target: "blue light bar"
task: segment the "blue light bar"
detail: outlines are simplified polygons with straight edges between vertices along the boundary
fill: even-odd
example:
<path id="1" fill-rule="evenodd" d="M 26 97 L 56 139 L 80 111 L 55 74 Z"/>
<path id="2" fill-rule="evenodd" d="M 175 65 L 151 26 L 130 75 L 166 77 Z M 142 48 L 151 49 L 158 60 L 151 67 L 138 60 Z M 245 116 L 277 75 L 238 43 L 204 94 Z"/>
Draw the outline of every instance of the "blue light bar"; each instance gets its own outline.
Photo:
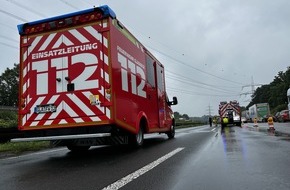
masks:
<path id="1" fill-rule="evenodd" d="M 24 34 L 24 26 L 31 26 L 39 24 L 53 21 L 58 20 L 59 20 L 71 17 L 76 16 L 93 12 L 97 10 L 102 10 L 104 18 L 105 17 L 110 17 L 114 19 L 116 18 L 116 14 L 114 12 L 109 6 L 105 5 L 103 6 L 97 7 L 84 10 L 67 14 L 62 15 L 53 17 L 40 20 L 26 23 L 17 25 L 18 30 L 20 35 Z"/>

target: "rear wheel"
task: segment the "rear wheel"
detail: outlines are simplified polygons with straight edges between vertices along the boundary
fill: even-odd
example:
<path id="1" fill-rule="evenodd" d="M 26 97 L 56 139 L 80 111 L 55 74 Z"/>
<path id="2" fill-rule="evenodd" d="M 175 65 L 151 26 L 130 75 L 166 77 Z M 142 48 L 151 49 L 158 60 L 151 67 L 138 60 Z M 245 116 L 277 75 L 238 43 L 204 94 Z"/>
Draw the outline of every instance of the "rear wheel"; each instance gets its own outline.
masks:
<path id="1" fill-rule="evenodd" d="M 166 133 L 169 139 L 171 139 L 175 137 L 175 125 L 173 124 L 172 123 L 170 131 Z"/>
<path id="2" fill-rule="evenodd" d="M 129 143 L 132 147 L 136 147 L 137 148 L 142 146 L 144 142 L 144 132 L 142 126 L 141 127 L 140 125 L 139 130 L 137 134 L 130 135 L 129 142 Z"/>

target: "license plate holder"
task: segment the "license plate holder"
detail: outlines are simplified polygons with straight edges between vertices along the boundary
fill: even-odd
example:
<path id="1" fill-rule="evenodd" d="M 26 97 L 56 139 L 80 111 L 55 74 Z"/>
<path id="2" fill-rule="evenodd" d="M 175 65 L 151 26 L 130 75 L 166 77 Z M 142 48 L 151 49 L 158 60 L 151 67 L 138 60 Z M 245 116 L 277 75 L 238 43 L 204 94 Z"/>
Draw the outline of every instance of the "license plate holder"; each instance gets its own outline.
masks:
<path id="1" fill-rule="evenodd" d="M 57 111 L 57 107 L 53 104 L 47 104 L 43 105 L 37 105 L 34 109 L 34 113 L 38 114 L 45 113 L 52 113 Z"/>

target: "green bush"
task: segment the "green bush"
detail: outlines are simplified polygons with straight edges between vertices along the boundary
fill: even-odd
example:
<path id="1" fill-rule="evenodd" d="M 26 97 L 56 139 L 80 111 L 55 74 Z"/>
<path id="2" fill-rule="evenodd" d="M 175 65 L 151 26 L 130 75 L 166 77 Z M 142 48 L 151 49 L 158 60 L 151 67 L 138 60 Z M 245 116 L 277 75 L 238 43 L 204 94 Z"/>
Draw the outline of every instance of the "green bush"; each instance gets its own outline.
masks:
<path id="1" fill-rule="evenodd" d="M 17 127 L 17 123 L 18 117 L 17 113 L 12 111 L 0 111 L 0 128 L 10 128 Z"/>

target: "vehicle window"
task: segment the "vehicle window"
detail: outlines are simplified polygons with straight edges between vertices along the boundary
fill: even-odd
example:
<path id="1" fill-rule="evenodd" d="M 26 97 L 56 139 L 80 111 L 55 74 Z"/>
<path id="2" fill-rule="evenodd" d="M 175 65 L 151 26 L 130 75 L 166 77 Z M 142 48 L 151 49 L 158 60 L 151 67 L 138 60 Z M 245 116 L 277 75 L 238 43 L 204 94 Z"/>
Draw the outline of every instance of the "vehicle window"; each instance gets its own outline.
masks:
<path id="1" fill-rule="evenodd" d="M 147 82 L 152 86 L 150 87 L 155 87 L 155 76 L 154 72 L 155 74 L 154 69 L 154 61 L 151 57 L 147 56 L 146 55 L 146 59 L 147 73 Z"/>
<path id="2" fill-rule="evenodd" d="M 157 63 L 157 84 L 159 89 L 163 92 L 164 90 L 164 73 L 163 68 L 159 65 Z"/>

